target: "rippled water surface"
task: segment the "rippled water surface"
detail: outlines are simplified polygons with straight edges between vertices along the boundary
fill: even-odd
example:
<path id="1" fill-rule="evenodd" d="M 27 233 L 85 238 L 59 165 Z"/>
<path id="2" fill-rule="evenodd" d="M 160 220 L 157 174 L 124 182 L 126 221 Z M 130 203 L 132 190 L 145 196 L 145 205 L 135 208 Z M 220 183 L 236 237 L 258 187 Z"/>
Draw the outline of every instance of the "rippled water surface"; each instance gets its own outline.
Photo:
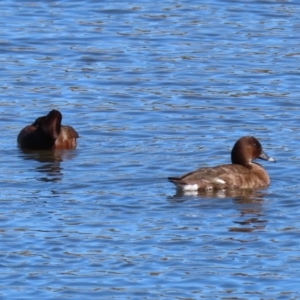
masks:
<path id="1" fill-rule="evenodd" d="M 300 140 L 299 109 L 300 7 L 297 1 L 189 1 L 3 1 L 1 5 L 0 69 L 1 81 L 1 122 L 3 130 L 1 137 L 0 260 L 0 299 L 299 299 L 300 245 L 299 190 Z M 264 190 L 192 196 L 176 195 L 174 186 L 165 178 L 180 175 L 201 166 L 210 166 L 230 162 L 230 151 L 235 141 L 243 135 L 254 135 L 260 140 L 266 153 L 275 158 L 278 163 L 261 162 L 271 177 L 271 185 Z M 72 125 L 80 134 L 77 150 L 61 151 L 24 152 L 17 148 L 16 137 L 20 129 L 55 107 L 62 112 L 64 124 Z"/>

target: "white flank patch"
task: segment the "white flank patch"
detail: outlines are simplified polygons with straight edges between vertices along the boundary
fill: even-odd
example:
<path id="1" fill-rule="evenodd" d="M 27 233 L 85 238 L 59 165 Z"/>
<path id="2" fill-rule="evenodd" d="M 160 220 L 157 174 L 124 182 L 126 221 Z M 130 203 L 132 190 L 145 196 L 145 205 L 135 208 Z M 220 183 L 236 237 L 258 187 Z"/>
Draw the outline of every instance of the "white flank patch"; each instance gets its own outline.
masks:
<path id="1" fill-rule="evenodd" d="M 183 186 L 183 191 L 197 191 L 198 189 L 198 185 L 196 184 L 188 184 Z"/>
<path id="2" fill-rule="evenodd" d="M 219 184 L 224 184 L 227 183 L 223 180 L 219 178 L 215 178 L 213 182 Z"/>

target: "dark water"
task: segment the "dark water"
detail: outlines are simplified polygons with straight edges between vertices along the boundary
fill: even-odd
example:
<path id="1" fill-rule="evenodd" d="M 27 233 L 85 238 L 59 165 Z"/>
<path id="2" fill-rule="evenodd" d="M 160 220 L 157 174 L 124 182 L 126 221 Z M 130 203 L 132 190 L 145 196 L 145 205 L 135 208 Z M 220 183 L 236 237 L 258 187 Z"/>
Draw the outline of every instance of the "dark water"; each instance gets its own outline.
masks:
<path id="1" fill-rule="evenodd" d="M 21 1 L 3 1 L 1 5 L 0 71 L 1 79 L 1 122 L 3 130 L 1 137 L 0 257 L 0 299 L 296 299 L 300 298 L 299 285 L 300 256 L 299 181 L 300 152 L 299 110 L 300 8 L 297 1 L 209 1 L 195 1 L 47 1 L 43 2 Z M 254 135 L 260 140 L 266 152 L 277 160 L 276 164 L 262 162 L 271 177 L 271 185 L 267 189 L 206 196 L 175 196 L 175 188 L 165 179 L 197 168 L 229 162 L 231 146 L 242 135 Z M 20 129 L 53 108 L 61 109 L 65 124 L 74 126 L 80 135 L 77 150 L 67 151 L 26 153 L 16 147 L 16 137 Z"/>

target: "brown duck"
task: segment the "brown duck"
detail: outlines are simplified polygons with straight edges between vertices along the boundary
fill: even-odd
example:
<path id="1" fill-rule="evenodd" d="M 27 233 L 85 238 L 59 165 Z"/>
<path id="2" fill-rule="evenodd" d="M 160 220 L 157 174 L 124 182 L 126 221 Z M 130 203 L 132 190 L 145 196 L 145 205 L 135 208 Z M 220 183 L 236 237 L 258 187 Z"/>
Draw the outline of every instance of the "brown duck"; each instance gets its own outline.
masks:
<path id="1" fill-rule="evenodd" d="M 75 140 L 79 137 L 77 132 L 71 126 L 67 126 L 61 125 L 62 118 L 62 114 L 57 110 L 52 110 L 46 116 L 42 116 L 36 119 L 34 123 L 23 128 L 18 135 L 17 140 L 18 146 L 23 149 L 41 150 L 62 149 L 75 149 L 77 144 Z"/>
<path id="2" fill-rule="evenodd" d="M 275 162 L 275 160 L 265 154 L 259 141 L 254 137 L 250 136 L 246 136 L 240 138 L 235 144 L 231 152 L 231 158 L 232 164 L 226 164 L 213 167 L 209 167 L 201 168 L 183 175 L 180 177 L 169 177 L 168 180 L 176 185 L 177 189 L 184 191 L 210 191 L 224 189 L 245 189 L 262 188 L 267 186 L 271 183 L 268 174 L 260 164 L 253 162 L 253 160 L 258 158 L 269 161 Z"/>

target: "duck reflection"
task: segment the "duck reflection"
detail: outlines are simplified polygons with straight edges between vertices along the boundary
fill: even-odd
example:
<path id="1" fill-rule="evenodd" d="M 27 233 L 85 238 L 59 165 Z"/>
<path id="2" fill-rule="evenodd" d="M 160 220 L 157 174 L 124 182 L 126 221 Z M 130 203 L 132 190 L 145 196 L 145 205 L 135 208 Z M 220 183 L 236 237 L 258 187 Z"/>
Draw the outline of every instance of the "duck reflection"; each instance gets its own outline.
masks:
<path id="1" fill-rule="evenodd" d="M 183 197 L 188 196 L 195 196 L 208 199 L 211 198 L 217 198 L 221 199 L 226 198 L 234 198 L 247 200 L 245 199 L 251 199 L 257 196 L 254 196 L 262 190 L 244 189 L 232 189 L 216 190 L 194 191 L 182 191 L 181 189 L 177 189 L 175 195 L 171 198 L 175 198 L 174 199 Z"/>
<path id="2" fill-rule="evenodd" d="M 238 232 L 251 232 L 259 230 L 263 230 L 265 228 L 265 224 L 267 220 L 261 218 L 264 216 L 263 211 L 263 207 L 264 199 L 267 194 L 266 191 L 252 191 L 252 193 L 246 197 L 233 197 L 233 201 L 240 215 L 238 220 L 233 222 L 237 225 L 229 228 L 229 231 Z"/>
<path id="3" fill-rule="evenodd" d="M 38 180 L 46 182 L 52 182 L 61 181 L 63 174 L 61 165 L 61 161 L 71 159 L 75 157 L 76 153 L 75 151 L 67 150 L 38 150 L 40 151 L 33 150 L 29 150 L 19 149 L 20 153 L 20 157 L 25 160 L 32 160 L 36 161 L 40 163 L 36 168 L 37 171 L 43 174 L 43 176 L 39 177 Z"/>
<path id="4" fill-rule="evenodd" d="M 199 192 L 195 194 L 188 194 L 179 190 L 177 191 L 175 195 L 169 198 L 169 201 L 176 202 L 184 202 L 190 200 L 192 195 L 194 200 L 196 196 L 197 198 L 206 200 L 205 203 L 208 204 L 209 199 L 214 200 L 213 204 L 214 206 L 219 202 L 215 202 L 221 199 L 230 201 L 231 200 L 234 206 L 234 209 L 239 211 L 238 220 L 233 220 L 234 226 L 228 228 L 229 231 L 236 232 L 251 232 L 264 229 L 266 224 L 267 220 L 263 219 L 263 208 L 264 200 L 267 194 L 268 194 L 266 190 L 239 189 L 233 190 L 222 190 L 211 192 Z"/>

